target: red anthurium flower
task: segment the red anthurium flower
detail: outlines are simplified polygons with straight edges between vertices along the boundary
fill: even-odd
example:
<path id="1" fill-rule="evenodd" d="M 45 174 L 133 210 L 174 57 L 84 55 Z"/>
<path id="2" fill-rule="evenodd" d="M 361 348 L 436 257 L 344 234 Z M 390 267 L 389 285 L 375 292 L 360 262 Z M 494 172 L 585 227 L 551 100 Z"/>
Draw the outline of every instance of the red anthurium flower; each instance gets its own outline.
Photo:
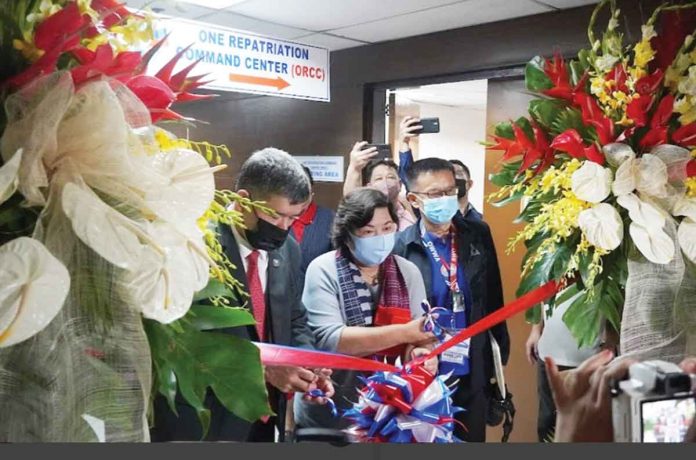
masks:
<path id="1" fill-rule="evenodd" d="M 107 28 L 109 28 L 125 19 L 132 14 L 125 6 L 125 4 L 112 0 L 92 0 L 91 7 L 101 15 L 106 15 L 102 21 L 103 25 Z"/>
<path id="2" fill-rule="evenodd" d="M 19 88 L 27 84 L 31 81 L 43 75 L 51 73 L 55 70 L 58 60 L 62 52 L 59 48 L 56 48 L 48 51 L 29 67 L 22 72 L 7 80 L 2 84 L 12 87 Z"/>
<path id="3" fill-rule="evenodd" d="M 603 165 L 606 160 L 595 144 L 586 147 L 580 134 L 574 129 L 568 129 L 554 138 L 550 146 L 553 149 L 564 152 L 575 158 L 581 159 L 585 158 L 596 163 Z"/>
<path id="4" fill-rule="evenodd" d="M 641 95 L 645 95 L 654 94 L 655 92 L 662 82 L 664 74 L 662 70 L 658 69 L 656 71 L 639 79 L 635 84 L 635 90 Z"/>
<path id="5" fill-rule="evenodd" d="M 117 77 L 127 76 L 129 79 L 140 64 L 141 56 L 139 52 L 122 52 L 115 56 L 113 50 L 109 44 L 100 45 L 94 52 L 84 48 L 80 48 L 73 51 L 73 55 L 77 58 L 81 65 L 74 68 L 71 71 L 75 85 L 79 84 L 90 78 L 100 75 L 105 75 Z"/>
<path id="6" fill-rule="evenodd" d="M 599 139 L 601 145 L 606 145 L 614 141 L 614 126 L 612 120 L 604 115 L 595 99 L 583 92 L 579 92 L 574 95 L 575 103 L 581 108 L 583 121 L 585 125 L 594 127 Z"/>
<path id="7" fill-rule="evenodd" d="M 691 159 L 687 164 L 687 177 L 696 177 L 696 159 Z"/>
<path id="8" fill-rule="evenodd" d="M 626 111 L 627 117 L 634 121 L 634 125 L 638 127 L 646 126 L 647 122 L 647 113 L 653 101 L 653 97 L 647 93 L 646 95 L 642 95 L 638 98 L 631 101 L 628 105 Z"/>
<path id="9" fill-rule="evenodd" d="M 672 138 L 673 142 L 684 147 L 691 147 L 696 146 L 696 121 L 691 123 L 683 126 L 674 131 Z"/>
<path id="10" fill-rule="evenodd" d="M 37 26 L 34 37 L 34 42 L 37 48 L 44 50 L 48 50 L 56 47 L 60 47 L 62 51 L 68 50 L 75 47 L 79 44 L 80 38 L 79 31 L 90 22 L 88 16 L 82 16 L 76 2 L 70 2 L 60 10 L 47 18 Z"/>
<path id="11" fill-rule="evenodd" d="M 667 135 L 668 131 L 668 122 L 673 112 L 674 96 L 670 95 L 666 95 L 660 102 L 650 121 L 650 129 L 641 140 L 639 144 L 643 149 L 648 149 L 655 146 L 667 143 L 668 139 Z"/>
<path id="12" fill-rule="evenodd" d="M 696 10 L 692 8 L 679 10 L 665 11 L 661 12 L 660 25 L 660 33 L 651 40 L 651 46 L 657 52 L 653 62 L 659 69 L 664 70 L 671 65 L 686 36 L 692 33 L 696 27 Z"/>
<path id="13" fill-rule="evenodd" d="M 568 129 L 554 138 L 551 144 L 551 148 L 564 152 L 575 158 L 582 158 L 584 155 L 584 147 L 582 138 L 578 132 L 574 129 Z"/>
<path id="14" fill-rule="evenodd" d="M 157 78 L 151 76 L 139 75 L 127 80 L 126 85 L 145 105 L 149 109 L 153 123 L 162 119 L 181 118 L 169 109 L 171 105 L 176 99 L 174 92 L 163 82 Z"/>
<path id="15" fill-rule="evenodd" d="M 612 70 L 607 73 L 606 78 L 608 80 L 613 80 L 615 89 L 622 92 L 626 94 L 628 93 L 628 89 L 626 85 L 627 75 L 622 63 L 617 63 Z"/>

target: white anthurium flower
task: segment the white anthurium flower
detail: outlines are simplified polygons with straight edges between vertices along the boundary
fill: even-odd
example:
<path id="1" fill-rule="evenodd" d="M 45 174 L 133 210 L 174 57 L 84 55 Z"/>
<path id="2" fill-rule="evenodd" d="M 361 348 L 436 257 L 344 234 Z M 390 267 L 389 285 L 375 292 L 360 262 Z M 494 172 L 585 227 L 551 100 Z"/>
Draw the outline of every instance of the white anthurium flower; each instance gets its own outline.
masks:
<path id="1" fill-rule="evenodd" d="M 630 157 L 621 163 L 616 172 L 612 188 L 613 192 L 617 197 L 631 193 L 636 190 L 637 182 L 637 170 L 639 165 L 637 157 Z"/>
<path id="2" fill-rule="evenodd" d="M 590 209 L 585 210 L 580 213 L 578 217 L 578 225 L 590 243 L 595 246 L 603 249 L 611 251 L 615 249 L 621 244 L 624 232 L 623 223 L 619 214 L 615 208 L 607 203 L 600 203 Z"/>
<path id="3" fill-rule="evenodd" d="M 612 143 L 604 146 L 602 150 L 609 164 L 614 167 L 618 167 L 627 160 L 632 158 L 636 158 L 636 154 L 629 145 L 621 143 Z"/>
<path id="4" fill-rule="evenodd" d="M 683 253 L 691 262 L 696 263 L 696 220 L 689 218 L 685 218 L 679 225 L 677 233 L 677 238 Z"/>
<path id="5" fill-rule="evenodd" d="M 591 161 L 586 161 L 580 168 L 573 173 L 571 178 L 572 184 L 572 190 L 575 195 L 582 200 L 592 203 L 599 203 L 608 197 L 611 192 L 612 184 L 612 174 L 611 170 Z"/>
<path id="6" fill-rule="evenodd" d="M 672 240 L 663 229 L 665 222 L 665 216 L 655 207 L 651 204 L 640 200 L 635 194 L 631 193 L 617 197 L 618 204 L 627 209 L 632 222 L 629 227 L 629 232 L 634 243 L 640 252 L 649 260 L 654 263 L 661 264 L 665 264 L 671 261 L 674 256 L 674 244 Z"/>
<path id="7" fill-rule="evenodd" d="M 0 205 L 8 199 L 14 194 L 18 187 L 19 173 L 19 168 L 21 163 L 22 153 L 21 149 L 14 154 L 11 159 L 4 164 L 0 169 Z"/>
<path id="8" fill-rule="evenodd" d="M 62 307 L 70 287 L 70 277 L 68 271 L 62 263 L 50 253 L 46 247 L 37 240 L 27 237 L 21 237 L 7 243 L 0 247 L 0 317 L 0 347 L 9 347 L 30 338 L 45 328 L 59 312 Z"/>
<path id="9" fill-rule="evenodd" d="M 62 198 L 62 206 L 65 213 L 71 222 L 73 230 L 80 240 L 109 262 L 120 268 L 126 269 L 136 267 L 143 247 L 139 238 L 148 239 L 147 235 L 136 223 L 115 210 L 102 201 L 95 193 L 85 187 L 81 187 L 73 183 L 68 183 L 63 187 Z"/>
<path id="10" fill-rule="evenodd" d="M 209 278 L 210 261 L 203 245 L 201 232 L 196 240 L 185 236 L 168 223 L 161 221 L 151 225 L 149 233 L 163 250 L 161 254 L 147 246 L 142 253 L 139 266 L 123 275 L 123 284 L 126 289 L 126 293 L 135 305 L 139 305 L 144 316 L 166 324 L 174 321 L 184 316 L 190 308 L 194 293 L 204 288 Z"/>
<path id="11" fill-rule="evenodd" d="M 215 184 L 213 175 L 216 170 L 224 168 L 211 168 L 205 158 L 196 152 L 184 149 L 178 149 L 168 152 L 160 153 L 149 157 L 153 169 L 160 175 L 165 178 L 165 184 L 160 187 L 153 187 L 146 192 L 145 200 L 149 208 L 153 210 L 159 217 L 175 225 L 187 234 L 195 234 L 196 221 L 207 210 L 214 198 L 215 190 Z"/>
<path id="12" fill-rule="evenodd" d="M 684 216 L 696 221 L 696 198 L 683 196 L 680 200 L 678 200 L 672 209 L 672 215 L 677 216 Z"/>

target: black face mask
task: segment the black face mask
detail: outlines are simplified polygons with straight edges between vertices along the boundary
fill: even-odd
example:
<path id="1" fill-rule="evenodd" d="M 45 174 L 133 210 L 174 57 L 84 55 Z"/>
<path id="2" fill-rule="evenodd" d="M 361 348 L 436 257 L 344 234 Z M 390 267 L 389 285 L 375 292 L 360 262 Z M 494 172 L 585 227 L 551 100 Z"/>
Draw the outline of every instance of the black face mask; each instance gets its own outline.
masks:
<path id="1" fill-rule="evenodd" d="M 468 190 L 467 189 L 467 182 L 469 182 L 465 179 L 456 179 L 455 182 L 458 189 L 458 198 L 462 198 L 462 197 L 466 196 Z"/>
<path id="2" fill-rule="evenodd" d="M 281 247 L 285 242 L 289 233 L 289 228 L 284 230 L 279 227 L 260 218 L 258 217 L 257 228 L 253 230 L 248 229 L 244 232 L 249 243 L 256 249 L 267 251 L 272 251 Z"/>

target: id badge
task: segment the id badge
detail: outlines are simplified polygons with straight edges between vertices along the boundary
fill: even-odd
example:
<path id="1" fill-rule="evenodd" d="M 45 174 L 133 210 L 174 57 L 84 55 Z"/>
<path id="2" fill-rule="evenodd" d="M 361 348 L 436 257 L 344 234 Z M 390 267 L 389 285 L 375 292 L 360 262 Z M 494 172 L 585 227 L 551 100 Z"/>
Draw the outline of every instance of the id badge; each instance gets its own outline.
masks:
<path id="1" fill-rule="evenodd" d="M 439 374 L 445 374 L 452 373 L 452 375 L 457 376 L 465 375 L 469 373 L 469 352 L 471 339 L 469 338 L 442 353 L 440 357 Z M 445 341 L 449 340 L 453 337 L 447 333 Z"/>

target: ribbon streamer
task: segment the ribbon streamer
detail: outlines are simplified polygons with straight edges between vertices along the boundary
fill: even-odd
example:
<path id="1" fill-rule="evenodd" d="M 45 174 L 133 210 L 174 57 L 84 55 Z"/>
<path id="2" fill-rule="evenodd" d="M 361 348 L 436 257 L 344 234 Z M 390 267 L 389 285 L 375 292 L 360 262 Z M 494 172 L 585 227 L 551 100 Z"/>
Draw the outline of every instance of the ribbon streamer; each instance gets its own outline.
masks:
<path id="1" fill-rule="evenodd" d="M 260 350 L 262 364 L 267 365 L 313 367 L 321 367 L 345 370 L 399 372 L 398 367 L 377 361 L 340 354 L 302 349 L 265 343 L 254 343 Z M 560 285 L 555 281 L 551 281 L 546 284 L 522 296 L 459 332 L 449 340 L 441 344 L 428 354 L 417 358 L 409 363 L 408 367 L 412 367 L 423 363 L 429 359 L 438 355 L 461 342 L 490 328 L 550 298 L 559 291 Z"/>

